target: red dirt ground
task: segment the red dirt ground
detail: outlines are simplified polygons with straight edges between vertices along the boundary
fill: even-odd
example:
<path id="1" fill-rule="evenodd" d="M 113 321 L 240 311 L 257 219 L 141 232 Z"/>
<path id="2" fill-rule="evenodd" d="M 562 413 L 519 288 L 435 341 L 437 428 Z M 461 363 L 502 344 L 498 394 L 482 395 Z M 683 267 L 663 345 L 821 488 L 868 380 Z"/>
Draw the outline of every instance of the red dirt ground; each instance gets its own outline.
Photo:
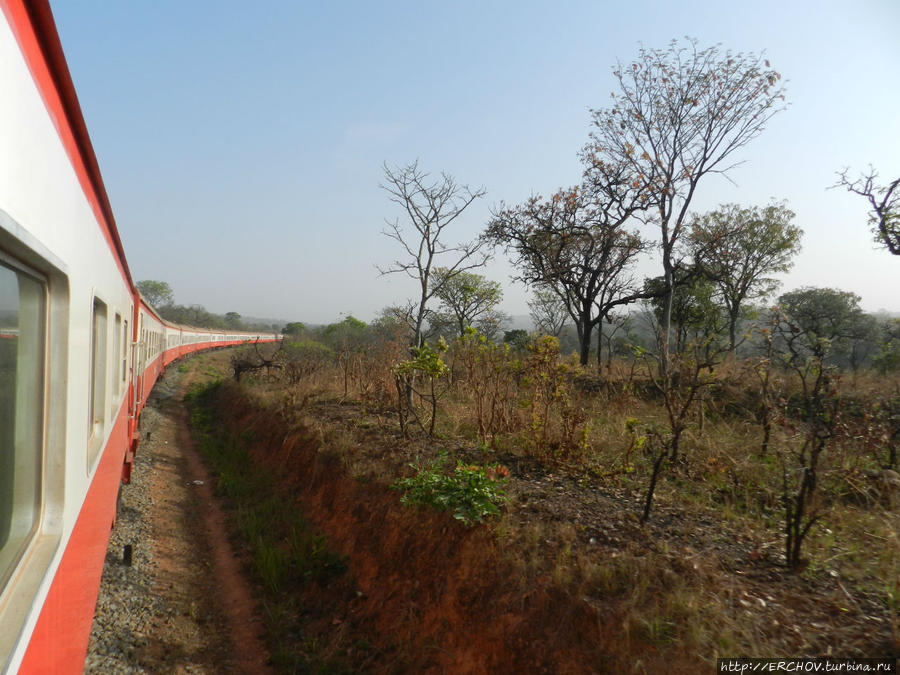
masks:
<path id="1" fill-rule="evenodd" d="M 159 406 L 163 418 L 150 440 L 144 443 L 141 452 L 153 452 L 154 468 L 150 488 L 154 507 L 149 514 L 154 533 L 152 546 L 158 567 L 154 573 L 154 592 L 162 596 L 172 611 L 166 620 L 155 620 L 138 662 L 159 672 L 217 673 L 228 672 L 264 675 L 274 671 L 267 665 L 269 654 L 261 639 L 262 625 L 253 591 L 229 541 L 225 518 L 213 493 L 210 475 L 196 451 L 189 429 L 182 398 L 193 378 L 189 376 L 181 380 L 172 396 Z"/>
<path id="2" fill-rule="evenodd" d="M 305 632 L 314 634 L 334 652 L 353 662 L 353 643 L 361 640 L 376 647 L 377 656 L 361 655 L 353 667 L 365 672 L 486 673 L 552 673 L 631 672 L 634 662 L 621 663 L 615 645 L 621 636 L 621 616 L 613 603 L 602 613 L 579 597 L 562 592 L 547 578 L 526 579 L 501 553 L 502 540 L 486 526 L 468 529 L 445 514 L 401 506 L 397 494 L 345 475 L 338 456 L 323 449 L 307 430 L 296 427 L 291 432 L 277 412 L 257 408 L 236 388 L 224 386 L 218 397 L 223 419 L 234 433 L 252 436 L 251 454 L 280 478 L 280 488 L 293 496 L 297 507 L 327 538 L 328 547 L 348 556 L 348 572 L 322 588 L 313 583 L 302 591 L 301 602 L 317 609 Z M 655 656 L 648 646 L 645 667 L 664 666 L 666 672 L 690 672 L 696 664 L 681 664 Z"/>

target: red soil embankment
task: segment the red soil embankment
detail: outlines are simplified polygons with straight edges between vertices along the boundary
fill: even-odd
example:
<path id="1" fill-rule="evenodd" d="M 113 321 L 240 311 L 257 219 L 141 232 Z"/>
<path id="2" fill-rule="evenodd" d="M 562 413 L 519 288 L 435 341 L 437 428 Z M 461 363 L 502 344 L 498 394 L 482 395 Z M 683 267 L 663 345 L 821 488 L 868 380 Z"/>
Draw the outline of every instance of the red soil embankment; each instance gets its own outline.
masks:
<path id="1" fill-rule="evenodd" d="M 348 572 L 324 586 L 307 585 L 301 601 L 317 608 L 318 633 L 362 636 L 376 646 L 381 657 L 378 663 L 367 663 L 368 671 L 491 673 L 502 672 L 543 672 L 552 673 L 621 672 L 613 642 L 620 629 L 615 610 L 603 618 L 592 607 L 544 579 L 529 579 L 502 551 L 502 539 L 488 526 L 466 528 L 446 514 L 400 505 L 399 495 L 382 484 L 351 479 L 342 468 L 340 457 L 319 443 L 305 428 L 289 428 L 279 413 L 257 406 L 239 387 L 222 386 L 218 395 L 222 418 L 232 432 L 251 439 L 249 449 L 255 461 L 268 467 L 285 493 L 326 538 L 329 549 L 347 555 Z"/>

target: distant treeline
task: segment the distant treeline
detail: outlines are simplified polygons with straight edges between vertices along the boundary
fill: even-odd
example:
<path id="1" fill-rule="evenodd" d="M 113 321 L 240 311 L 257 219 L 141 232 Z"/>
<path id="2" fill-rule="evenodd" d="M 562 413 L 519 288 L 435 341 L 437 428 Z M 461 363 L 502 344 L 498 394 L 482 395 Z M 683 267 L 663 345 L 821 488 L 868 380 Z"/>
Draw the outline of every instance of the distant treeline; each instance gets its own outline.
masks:
<path id="1" fill-rule="evenodd" d="M 231 329 L 245 331 L 280 331 L 280 323 L 252 321 L 246 321 L 236 312 L 229 312 L 225 314 L 217 314 L 207 311 L 202 305 L 192 305 L 188 306 L 173 304 L 155 308 L 162 318 L 175 323 L 191 326 L 221 330 Z"/>
<path id="2" fill-rule="evenodd" d="M 859 309 L 857 296 L 832 289 L 809 288 L 786 294 L 778 300 L 794 309 L 788 315 L 797 325 L 796 330 L 812 330 L 829 343 L 825 363 L 845 370 L 875 368 L 886 373 L 900 369 L 900 318 L 885 313 L 869 314 Z M 403 343 L 412 339 L 412 330 L 406 313 L 394 307 L 387 308 L 370 324 L 348 316 L 337 322 L 322 326 L 309 326 L 300 322 L 291 322 L 280 328 L 289 343 L 316 343 L 330 352 L 351 351 L 389 340 Z M 659 300 L 642 302 L 634 311 L 611 316 L 602 325 L 590 354 L 592 362 L 599 367 L 615 358 L 629 361 L 643 351 L 655 352 L 659 349 L 660 315 Z M 688 301 L 676 306 L 673 328 L 674 336 L 672 347 L 676 353 L 701 340 L 728 340 L 720 310 L 707 305 L 700 312 Z M 742 312 L 738 325 L 735 355 L 740 358 L 760 356 L 764 350 L 765 337 L 775 318 L 774 308 L 751 307 Z M 540 330 L 508 329 L 502 323 L 493 330 L 479 332 L 490 342 L 509 344 L 513 350 L 525 350 Z M 427 342 L 434 344 L 441 339 L 450 344 L 460 334 L 452 325 L 436 315 L 436 321 L 429 323 L 425 332 Z M 568 322 L 557 333 L 562 354 L 579 354 L 579 340 L 575 326 Z M 825 335 L 824 325 L 828 326 L 830 333 Z"/>
<path id="3" fill-rule="evenodd" d="M 218 330 L 265 331 L 278 331 L 281 323 L 253 321 L 245 321 L 238 312 L 228 312 L 224 314 L 217 314 L 207 311 L 202 305 L 182 305 L 174 303 L 174 292 L 168 283 L 154 280 L 137 281 L 136 286 L 145 301 L 151 305 L 164 320 L 188 326 Z"/>

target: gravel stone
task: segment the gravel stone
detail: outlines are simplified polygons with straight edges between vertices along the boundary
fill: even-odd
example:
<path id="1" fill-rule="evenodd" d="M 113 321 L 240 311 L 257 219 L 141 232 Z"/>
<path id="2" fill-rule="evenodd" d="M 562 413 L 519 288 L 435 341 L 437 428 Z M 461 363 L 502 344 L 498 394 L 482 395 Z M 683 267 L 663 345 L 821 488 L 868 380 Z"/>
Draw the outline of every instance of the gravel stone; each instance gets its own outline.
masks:
<path id="1" fill-rule="evenodd" d="M 125 673 L 152 673 L 137 663 L 137 649 L 146 644 L 146 638 L 154 621 L 160 621 L 168 613 L 164 601 L 152 592 L 155 564 L 153 558 L 151 525 L 142 515 L 150 512 L 153 502 L 149 488 L 153 465 L 152 453 L 139 447 L 134 463 L 131 483 L 120 487 L 116 522 L 111 534 L 105 562 L 84 672 L 94 674 Z M 153 432 L 161 418 L 160 413 L 149 403 L 141 414 L 140 427 L 143 435 Z M 132 561 L 130 567 L 123 563 L 123 552 L 126 545 L 132 546 Z"/>

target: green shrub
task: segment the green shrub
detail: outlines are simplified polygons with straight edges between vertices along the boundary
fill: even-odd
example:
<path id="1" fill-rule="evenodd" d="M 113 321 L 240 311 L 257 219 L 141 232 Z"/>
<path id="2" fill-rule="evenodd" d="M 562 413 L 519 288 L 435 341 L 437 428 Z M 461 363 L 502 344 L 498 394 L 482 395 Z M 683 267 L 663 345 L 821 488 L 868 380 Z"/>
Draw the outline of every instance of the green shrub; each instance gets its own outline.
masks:
<path id="1" fill-rule="evenodd" d="M 428 505 L 440 510 L 452 511 L 453 517 L 469 526 L 482 521 L 486 517 L 499 515 L 499 505 L 507 500 L 502 488 L 509 473 L 502 465 L 468 465 L 458 460 L 454 471 L 448 475 L 442 468 L 448 456 L 443 452 L 440 459 L 425 467 L 409 465 L 417 472 L 415 476 L 398 480 L 391 487 L 405 492 L 400 501 L 405 504 Z"/>

